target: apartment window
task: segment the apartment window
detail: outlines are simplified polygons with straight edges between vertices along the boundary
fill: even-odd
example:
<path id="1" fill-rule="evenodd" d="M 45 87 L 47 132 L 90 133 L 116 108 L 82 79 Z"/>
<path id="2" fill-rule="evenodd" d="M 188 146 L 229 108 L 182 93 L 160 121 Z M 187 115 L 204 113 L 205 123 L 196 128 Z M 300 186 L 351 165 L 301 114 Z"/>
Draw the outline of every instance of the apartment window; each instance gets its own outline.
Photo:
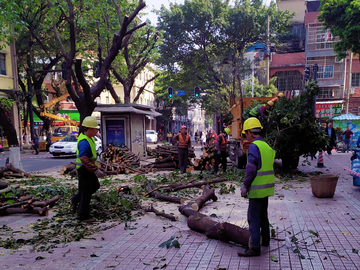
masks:
<path id="1" fill-rule="evenodd" d="M 5 54 L 1 53 L 0 54 L 0 75 L 6 75 L 6 71 L 5 60 Z"/>
<path id="2" fill-rule="evenodd" d="M 318 27 L 316 31 L 316 49 L 329 49 L 333 47 L 333 43 L 334 39 L 333 35 L 327 30 L 325 31 L 323 27 Z"/>
<path id="3" fill-rule="evenodd" d="M 334 88 L 328 87 L 320 87 L 320 91 L 318 96 L 316 96 L 320 99 L 337 99 L 341 98 L 341 91 L 339 87 L 332 87 Z"/>
<path id="4" fill-rule="evenodd" d="M 318 66 L 318 70 L 317 77 L 319 79 L 329 78 L 333 78 L 334 68 L 334 66 L 333 65 L 330 65 L 326 66 Z"/>
<path id="5" fill-rule="evenodd" d="M 275 85 L 279 91 L 294 90 L 298 90 L 302 89 L 302 85 L 303 75 L 298 71 L 278 71 L 273 75 L 278 78 L 277 79 L 275 83 Z"/>
<path id="6" fill-rule="evenodd" d="M 360 87 L 360 73 L 352 73 L 351 86 L 354 87 Z"/>

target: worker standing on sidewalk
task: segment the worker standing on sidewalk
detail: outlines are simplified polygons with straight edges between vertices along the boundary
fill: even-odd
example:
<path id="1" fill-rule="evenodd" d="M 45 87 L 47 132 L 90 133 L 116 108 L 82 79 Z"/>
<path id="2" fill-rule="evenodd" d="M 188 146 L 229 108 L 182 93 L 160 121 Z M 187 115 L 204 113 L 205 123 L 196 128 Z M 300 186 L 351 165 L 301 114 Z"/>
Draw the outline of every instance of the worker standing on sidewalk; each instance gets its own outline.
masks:
<path id="1" fill-rule="evenodd" d="M 176 137 L 175 135 L 175 140 L 177 144 L 178 149 L 179 161 L 179 165 L 180 173 L 185 173 L 186 171 L 188 159 L 188 150 L 191 146 L 190 136 L 187 133 L 187 128 L 184 124 L 182 127 L 181 125 L 181 131 Z"/>
<path id="2" fill-rule="evenodd" d="M 99 170 L 96 163 L 97 155 L 95 141 L 93 137 L 97 134 L 99 127 L 97 121 L 94 117 L 88 116 L 82 121 L 83 131 L 79 136 L 77 141 L 76 162 L 76 167 L 78 174 L 78 184 L 79 192 L 71 198 L 72 207 L 74 212 L 76 212 L 77 205 L 79 204 L 78 212 L 80 221 L 88 222 L 92 221 L 89 209 L 91 197 L 100 187 L 98 177 L 103 177 L 106 175 Z"/>
<path id="3" fill-rule="evenodd" d="M 249 118 L 244 123 L 244 128 L 243 132 L 252 143 L 250 145 L 248 151 L 248 163 L 246 167 L 246 172 L 244 180 L 244 184 L 241 189 L 241 197 L 249 197 L 248 216 L 248 220 L 251 237 L 249 248 L 243 252 L 239 252 L 238 255 L 243 257 L 260 256 L 261 252 L 260 241 L 260 236 L 262 240 L 261 246 L 269 246 L 270 238 L 270 232 L 268 216 L 268 197 L 274 195 L 275 176 L 273 168 L 275 156 L 275 151 L 265 142 L 261 136 L 261 132 L 262 126 L 259 120 L 255 118 Z"/>
<path id="4" fill-rule="evenodd" d="M 230 129 L 228 128 L 226 128 L 218 135 L 217 140 L 215 143 L 216 150 L 215 151 L 215 158 L 214 173 L 216 174 L 218 171 L 218 167 L 221 161 L 223 172 L 226 172 L 227 164 L 227 152 L 226 152 L 228 140 L 227 141 L 227 137 L 230 133 Z"/>

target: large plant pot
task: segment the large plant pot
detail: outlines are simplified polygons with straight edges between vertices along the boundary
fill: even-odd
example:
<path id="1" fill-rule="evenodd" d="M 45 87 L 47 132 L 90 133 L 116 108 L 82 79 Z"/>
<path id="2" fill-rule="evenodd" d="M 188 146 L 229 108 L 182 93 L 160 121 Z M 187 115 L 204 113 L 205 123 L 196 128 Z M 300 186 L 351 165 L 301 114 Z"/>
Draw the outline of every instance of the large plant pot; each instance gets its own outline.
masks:
<path id="1" fill-rule="evenodd" d="M 335 175 L 317 175 L 319 176 L 312 177 L 310 178 L 312 191 L 313 195 L 318 198 L 332 198 L 334 195 L 337 183 L 339 176 Z"/>

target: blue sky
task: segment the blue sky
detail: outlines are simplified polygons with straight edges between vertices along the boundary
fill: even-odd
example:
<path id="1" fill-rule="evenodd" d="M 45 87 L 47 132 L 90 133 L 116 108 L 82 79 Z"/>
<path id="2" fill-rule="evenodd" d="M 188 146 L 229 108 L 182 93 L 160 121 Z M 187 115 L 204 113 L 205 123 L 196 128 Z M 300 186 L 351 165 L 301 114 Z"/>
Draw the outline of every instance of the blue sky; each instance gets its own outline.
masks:
<path id="1" fill-rule="evenodd" d="M 169 3 L 175 3 L 180 4 L 184 3 L 184 0 L 144 0 L 146 4 L 146 8 L 142 11 L 149 13 L 149 14 L 144 17 L 147 18 L 151 21 L 151 24 L 155 26 L 157 21 L 157 17 L 155 13 L 151 12 L 151 10 L 156 9 L 160 9 L 161 5 L 163 5 L 167 8 L 169 8 Z M 271 0 L 263 0 L 268 6 Z"/>

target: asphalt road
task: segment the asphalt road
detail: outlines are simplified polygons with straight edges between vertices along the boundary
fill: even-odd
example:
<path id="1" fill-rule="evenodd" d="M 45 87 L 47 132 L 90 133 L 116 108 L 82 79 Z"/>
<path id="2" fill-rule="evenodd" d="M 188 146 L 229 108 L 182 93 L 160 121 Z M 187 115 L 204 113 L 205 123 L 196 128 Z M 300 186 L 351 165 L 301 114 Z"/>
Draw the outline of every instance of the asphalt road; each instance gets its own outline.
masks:
<path id="1" fill-rule="evenodd" d="M 24 171 L 29 173 L 38 172 L 45 172 L 50 170 L 54 170 L 57 167 L 67 164 L 72 161 L 75 161 L 75 156 L 56 157 L 56 158 L 46 152 L 40 152 L 39 155 L 29 154 L 21 154 L 21 161 L 23 168 Z M 4 157 L 0 155 L 0 166 L 5 166 L 6 161 L 6 157 L 10 155 L 7 151 L 7 154 L 5 151 L 5 157 Z"/>

